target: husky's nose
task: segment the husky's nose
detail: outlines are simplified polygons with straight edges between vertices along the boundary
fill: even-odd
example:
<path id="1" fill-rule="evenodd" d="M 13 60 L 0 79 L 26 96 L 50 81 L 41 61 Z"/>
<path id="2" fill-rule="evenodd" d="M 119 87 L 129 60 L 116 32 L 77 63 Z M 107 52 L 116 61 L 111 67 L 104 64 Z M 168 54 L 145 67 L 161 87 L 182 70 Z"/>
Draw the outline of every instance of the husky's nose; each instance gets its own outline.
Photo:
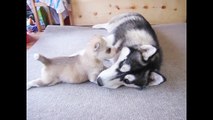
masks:
<path id="1" fill-rule="evenodd" d="M 97 80 L 97 82 L 99 86 L 103 86 L 103 83 L 101 78 L 99 77 Z"/>

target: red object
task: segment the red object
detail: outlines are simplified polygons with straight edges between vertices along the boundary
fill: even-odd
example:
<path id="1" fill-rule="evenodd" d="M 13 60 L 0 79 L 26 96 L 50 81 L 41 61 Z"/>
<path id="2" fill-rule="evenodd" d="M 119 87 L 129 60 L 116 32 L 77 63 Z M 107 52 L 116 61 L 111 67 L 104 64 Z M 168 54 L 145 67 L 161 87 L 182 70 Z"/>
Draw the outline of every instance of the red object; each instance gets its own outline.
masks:
<path id="1" fill-rule="evenodd" d="M 69 17 L 66 17 L 64 20 L 64 25 L 70 25 L 70 22 Z"/>
<path id="2" fill-rule="evenodd" d="M 29 36 L 30 35 L 26 34 L 26 43 L 29 43 L 30 41 Z"/>

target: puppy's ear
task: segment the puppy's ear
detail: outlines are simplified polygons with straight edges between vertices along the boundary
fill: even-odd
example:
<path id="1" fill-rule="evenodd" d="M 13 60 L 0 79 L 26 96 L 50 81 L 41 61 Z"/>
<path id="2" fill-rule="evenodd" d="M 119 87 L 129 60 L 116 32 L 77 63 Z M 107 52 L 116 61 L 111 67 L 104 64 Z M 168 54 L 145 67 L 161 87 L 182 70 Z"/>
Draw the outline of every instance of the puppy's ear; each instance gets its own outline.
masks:
<path id="1" fill-rule="evenodd" d="M 98 42 L 96 43 L 95 43 L 94 47 L 94 51 L 97 51 L 100 47 L 100 43 Z"/>
<path id="2" fill-rule="evenodd" d="M 157 49 L 157 48 L 151 45 L 141 45 L 140 47 L 142 54 L 142 55 L 145 61 L 146 59 L 146 62 L 149 58 L 150 57 L 156 53 Z"/>
<path id="3" fill-rule="evenodd" d="M 157 72 L 153 71 L 153 73 L 152 71 L 149 77 L 149 81 L 148 86 L 153 86 L 158 85 L 166 81 L 166 78 L 161 74 Z"/>

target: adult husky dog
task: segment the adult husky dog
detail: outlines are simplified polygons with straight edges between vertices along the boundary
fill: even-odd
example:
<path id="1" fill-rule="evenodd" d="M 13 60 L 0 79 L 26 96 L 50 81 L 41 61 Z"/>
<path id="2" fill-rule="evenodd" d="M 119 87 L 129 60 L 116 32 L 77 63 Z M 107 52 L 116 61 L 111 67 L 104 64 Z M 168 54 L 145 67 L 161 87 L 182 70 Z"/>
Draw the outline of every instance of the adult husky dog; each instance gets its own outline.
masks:
<path id="1" fill-rule="evenodd" d="M 109 88 L 117 88 L 123 85 L 130 87 L 143 88 L 147 86 L 151 86 L 158 85 L 162 83 L 166 80 L 164 76 L 159 72 L 162 61 L 162 54 L 160 46 L 155 32 L 148 21 L 139 13 L 124 13 L 114 17 L 107 23 L 94 25 L 93 28 L 104 28 L 111 34 L 103 39 L 107 39 L 108 43 L 112 46 L 116 45 L 119 52 L 119 56 L 115 63 L 110 67 L 100 73 L 97 79 L 98 85 Z"/>

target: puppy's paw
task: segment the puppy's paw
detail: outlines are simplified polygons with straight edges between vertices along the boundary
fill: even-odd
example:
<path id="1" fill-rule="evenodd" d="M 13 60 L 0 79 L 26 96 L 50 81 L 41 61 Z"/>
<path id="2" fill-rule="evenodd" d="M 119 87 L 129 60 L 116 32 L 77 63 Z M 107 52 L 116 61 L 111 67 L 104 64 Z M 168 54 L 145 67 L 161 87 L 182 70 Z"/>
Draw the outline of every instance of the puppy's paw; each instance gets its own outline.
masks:
<path id="1" fill-rule="evenodd" d="M 97 84 L 97 80 L 88 80 L 91 82 Z"/>
<path id="2" fill-rule="evenodd" d="M 27 88 L 25 89 L 29 90 L 29 89 L 34 87 L 38 87 L 39 86 L 35 84 L 35 81 L 30 81 L 28 82 L 27 83 Z"/>
<path id="3" fill-rule="evenodd" d="M 32 86 L 28 83 L 27 84 L 27 88 L 25 89 L 29 90 Z"/>
<path id="4" fill-rule="evenodd" d="M 36 53 L 34 55 L 34 59 L 37 60 L 40 58 L 40 54 Z"/>

